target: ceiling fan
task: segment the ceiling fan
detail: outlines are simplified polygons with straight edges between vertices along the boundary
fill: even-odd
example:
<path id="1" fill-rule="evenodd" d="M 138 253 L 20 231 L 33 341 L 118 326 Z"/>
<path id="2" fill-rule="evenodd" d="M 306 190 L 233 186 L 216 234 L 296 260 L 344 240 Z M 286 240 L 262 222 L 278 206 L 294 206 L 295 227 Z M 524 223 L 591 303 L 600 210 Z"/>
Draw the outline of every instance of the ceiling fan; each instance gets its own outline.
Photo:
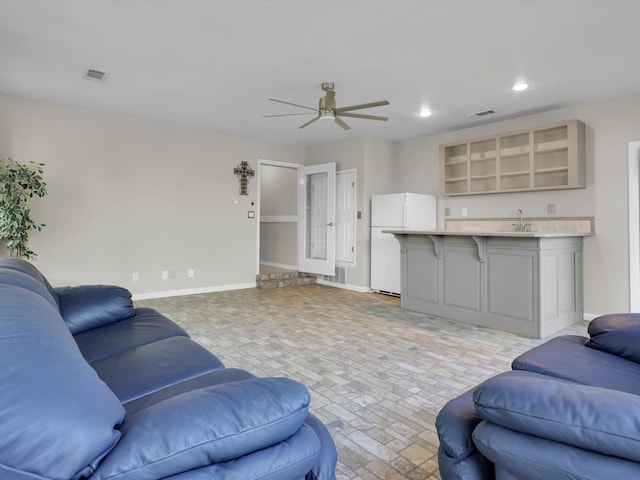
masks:
<path id="1" fill-rule="evenodd" d="M 368 119 L 372 120 L 387 121 L 389 117 L 351 113 L 352 111 L 380 106 L 389 105 L 387 100 L 336 108 L 334 82 L 322 82 L 322 90 L 326 92 L 325 96 L 320 98 L 318 109 L 285 101 L 271 98 L 268 100 L 311 110 L 318 116 L 297 128 L 303 128 L 320 119 L 327 120 L 332 120 L 345 130 L 352 128 L 344 122 L 341 117 L 346 117 Z M 274 117 L 304 115 L 310 115 L 310 112 L 301 113 L 270 115 L 266 115 L 263 117 Z"/>

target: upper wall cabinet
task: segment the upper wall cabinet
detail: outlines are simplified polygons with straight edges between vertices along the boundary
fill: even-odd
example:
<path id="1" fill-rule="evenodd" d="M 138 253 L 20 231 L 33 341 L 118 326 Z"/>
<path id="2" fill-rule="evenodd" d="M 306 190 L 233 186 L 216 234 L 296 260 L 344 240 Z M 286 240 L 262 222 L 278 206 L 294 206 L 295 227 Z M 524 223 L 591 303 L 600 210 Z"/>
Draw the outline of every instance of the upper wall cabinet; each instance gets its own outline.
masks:
<path id="1" fill-rule="evenodd" d="M 440 146 L 440 174 L 441 192 L 445 195 L 466 195 L 537 190 L 585 188 L 585 125 L 576 119 L 566 122 L 518 132 L 513 132 L 500 135 Z"/>

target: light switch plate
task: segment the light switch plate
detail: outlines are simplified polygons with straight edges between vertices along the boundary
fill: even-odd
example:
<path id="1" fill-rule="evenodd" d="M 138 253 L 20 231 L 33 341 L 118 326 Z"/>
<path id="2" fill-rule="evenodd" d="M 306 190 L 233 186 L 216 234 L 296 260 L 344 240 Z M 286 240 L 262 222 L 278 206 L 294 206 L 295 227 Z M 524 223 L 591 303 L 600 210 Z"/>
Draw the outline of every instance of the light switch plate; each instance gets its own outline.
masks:
<path id="1" fill-rule="evenodd" d="M 255 218 L 255 211 L 248 211 L 248 218 Z"/>

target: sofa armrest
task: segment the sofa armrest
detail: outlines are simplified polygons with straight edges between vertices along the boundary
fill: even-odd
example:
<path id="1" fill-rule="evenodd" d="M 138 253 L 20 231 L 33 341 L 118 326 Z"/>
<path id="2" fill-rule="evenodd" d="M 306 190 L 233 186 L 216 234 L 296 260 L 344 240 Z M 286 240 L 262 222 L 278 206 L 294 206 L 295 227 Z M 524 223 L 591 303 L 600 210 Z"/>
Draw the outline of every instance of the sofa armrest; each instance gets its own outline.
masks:
<path id="1" fill-rule="evenodd" d="M 472 433 L 475 428 L 483 419 L 476 412 L 474 408 L 473 397 L 473 389 L 449 401 L 439 412 L 435 423 L 440 443 L 440 447 L 450 458 L 461 460 L 473 454 L 476 450 L 475 446 L 472 441 Z"/>
<path id="2" fill-rule="evenodd" d="M 127 289 L 115 286 L 99 285 L 86 285 L 82 286 L 54 288 L 60 302 L 60 313 L 72 334 L 75 334 L 131 317 L 135 315 L 131 294 Z"/>
<path id="3" fill-rule="evenodd" d="M 116 477 L 120 480 L 144 478 L 162 478 L 209 465 L 228 461 L 281 442 L 291 436 L 299 430 L 307 417 L 310 397 L 306 388 L 297 382 L 284 378 L 253 378 L 207 387 L 182 394 L 160 402 L 127 418 L 121 428 L 122 438 L 91 478 L 101 480 Z"/>
<path id="4" fill-rule="evenodd" d="M 554 379 L 536 378 L 528 376 L 519 377 L 498 375 L 486 381 L 474 391 L 474 401 L 476 410 L 486 421 L 509 429 L 592 451 L 640 462 L 640 397 L 623 392 L 565 382 Z"/>

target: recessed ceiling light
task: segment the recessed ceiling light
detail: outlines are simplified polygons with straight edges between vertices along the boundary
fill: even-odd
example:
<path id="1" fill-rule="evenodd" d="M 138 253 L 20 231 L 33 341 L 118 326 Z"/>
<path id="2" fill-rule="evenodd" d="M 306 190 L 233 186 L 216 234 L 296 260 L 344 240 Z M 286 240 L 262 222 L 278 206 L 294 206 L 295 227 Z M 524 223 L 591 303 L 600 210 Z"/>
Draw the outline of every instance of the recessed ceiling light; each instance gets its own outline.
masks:
<path id="1" fill-rule="evenodd" d="M 433 113 L 433 111 L 429 109 L 422 109 L 418 112 L 418 116 L 424 118 L 431 116 Z"/>
<path id="2" fill-rule="evenodd" d="M 512 88 L 513 91 L 523 91 L 527 89 L 531 86 L 531 84 L 526 82 L 520 82 L 515 84 L 514 84 Z"/>

